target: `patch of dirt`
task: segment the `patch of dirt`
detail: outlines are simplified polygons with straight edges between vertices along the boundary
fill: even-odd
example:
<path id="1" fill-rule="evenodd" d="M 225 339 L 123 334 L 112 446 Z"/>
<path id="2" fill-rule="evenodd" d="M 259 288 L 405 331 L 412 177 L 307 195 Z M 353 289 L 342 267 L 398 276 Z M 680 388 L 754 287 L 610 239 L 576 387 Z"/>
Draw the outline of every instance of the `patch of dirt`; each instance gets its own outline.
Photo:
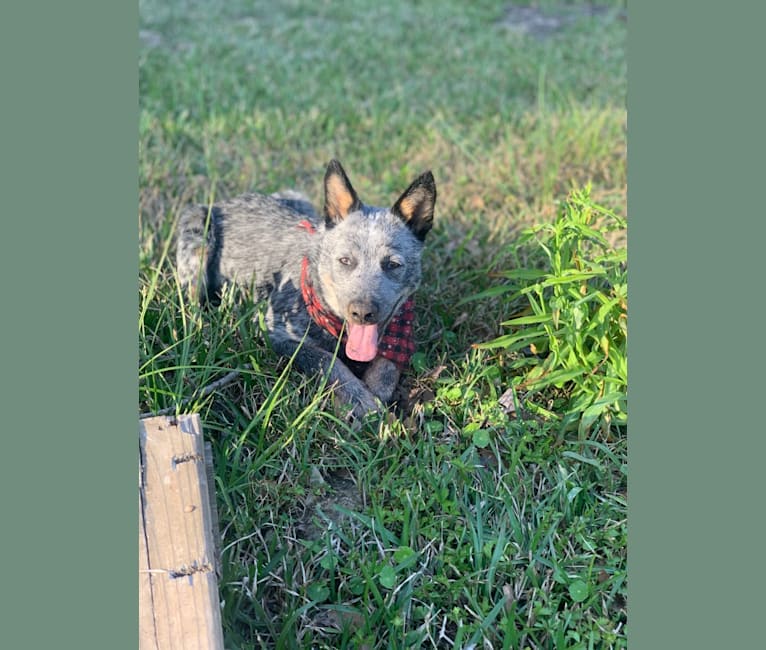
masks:
<path id="1" fill-rule="evenodd" d="M 338 510 L 333 506 L 338 505 L 347 510 L 357 512 L 362 512 L 364 506 L 360 491 L 351 474 L 345 472 L 328 473 L 323 476 L 317 471 L 317 476 L 311 480 L 314 486 L 322 488 L 322 495 L 307 500 L 305 513 L 297 525 L 297 531 L 301 539 L 314 540 L 320 538 L 327 528 L 324 518 L 319 515 L 319 511 L 333 523 L 338 525 L 348 516 Z"/>
<path id="2" fill-rule="evenodd" d="M 147 30 L 139 30 L 139 42 L 149 49 L 153 49 L 159 47 L 163 44 L 163 38 L 161 34 L 155 31 Z"/>
<path id="3" fill-rule="evenodd" d="M 500 23 L 512 31 L 542 39 L 561 31 L 580 20 L 585 18 L 612 17 L 617 20 L 627 21 L 627 11 L 599 5 L 565 6 L 542 8 L 510 4 Z"/>

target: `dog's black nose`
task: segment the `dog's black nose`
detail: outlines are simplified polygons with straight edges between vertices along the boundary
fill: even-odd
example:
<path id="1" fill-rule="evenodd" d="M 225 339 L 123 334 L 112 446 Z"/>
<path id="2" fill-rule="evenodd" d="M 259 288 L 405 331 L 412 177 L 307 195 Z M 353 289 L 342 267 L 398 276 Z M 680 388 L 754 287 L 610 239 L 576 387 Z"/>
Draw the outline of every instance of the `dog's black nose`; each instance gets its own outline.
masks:
<path id="1" fill-rule="evenodd" d="M 377 323 L 379 316 L 379 307 L 374 303 L 368 302 L 354 301 L 349 304 L 347 312 L 348 318 L 352 323 L 363 325 Z"/>

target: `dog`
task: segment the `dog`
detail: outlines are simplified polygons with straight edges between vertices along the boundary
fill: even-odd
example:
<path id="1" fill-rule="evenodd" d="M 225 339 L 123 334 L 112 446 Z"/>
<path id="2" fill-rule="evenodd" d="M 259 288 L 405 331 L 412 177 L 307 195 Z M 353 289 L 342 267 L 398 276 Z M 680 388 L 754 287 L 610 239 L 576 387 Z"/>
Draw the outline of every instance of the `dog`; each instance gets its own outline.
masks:
<path id="1" fill-rule="evenodd" d="M 282 356 L 293 357 L 298 368 L 306 374 L 325 373 L 339 400 L 350 406 L 353 417 L 361 418 L 391 402 L 402 371 L 406 369 L 415 348 L 413 337 L 414 302 L 411 296 L 421 283 L 421 257 L 426 235 L 432 229 L 436 196 L 435 180 L 430 170 L 417 177 L 389 209 L 362 204 L 338 160 L 329 162 L 324 178 L 324 209 L 320 216 L 306 197 L 294 191 L 269 195 L 251 193 L 210 206 L 196 205 L 181 212 L 177 243 L 177 269 L 180 283 L 189 288 L 202 304 L 219 302 L 222 289 L 230 283 L 253 290 L 254 298 L 266 302 L 265 321 L 273 349 Z"/>

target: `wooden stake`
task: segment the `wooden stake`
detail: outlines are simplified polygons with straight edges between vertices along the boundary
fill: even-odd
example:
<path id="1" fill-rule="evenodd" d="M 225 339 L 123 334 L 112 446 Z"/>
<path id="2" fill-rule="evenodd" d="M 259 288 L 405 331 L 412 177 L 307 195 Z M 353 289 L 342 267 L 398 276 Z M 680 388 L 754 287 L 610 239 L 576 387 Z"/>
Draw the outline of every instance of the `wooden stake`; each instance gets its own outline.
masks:
<path id="1" fill-rule="evenodd" d="M 177 417 L 155 417 L 139 421 L 140 474 L 139 479 L 139 638 L 141 650 L 200 649 L 223 650 L 223 645 L 216 568 L 219 560 L 216 555 L 217 526 L 210 500 L 204 442 L 198 415 L 185 415 Z"/>

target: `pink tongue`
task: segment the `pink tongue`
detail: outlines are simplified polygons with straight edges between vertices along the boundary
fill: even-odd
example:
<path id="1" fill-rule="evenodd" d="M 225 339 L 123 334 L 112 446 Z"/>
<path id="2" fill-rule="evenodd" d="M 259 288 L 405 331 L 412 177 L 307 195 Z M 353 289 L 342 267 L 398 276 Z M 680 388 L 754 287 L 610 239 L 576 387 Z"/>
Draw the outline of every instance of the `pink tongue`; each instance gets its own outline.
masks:
<path id="1" fill-rule="evenodd" d="M 345 350 L 348 357 L 353 360 L 366 362 L 374 359 L 377 353 L 378 337 L 378 330 L 377 325 L 359 325 L 347 323 L 348 329 L 347 341 Z"/>

